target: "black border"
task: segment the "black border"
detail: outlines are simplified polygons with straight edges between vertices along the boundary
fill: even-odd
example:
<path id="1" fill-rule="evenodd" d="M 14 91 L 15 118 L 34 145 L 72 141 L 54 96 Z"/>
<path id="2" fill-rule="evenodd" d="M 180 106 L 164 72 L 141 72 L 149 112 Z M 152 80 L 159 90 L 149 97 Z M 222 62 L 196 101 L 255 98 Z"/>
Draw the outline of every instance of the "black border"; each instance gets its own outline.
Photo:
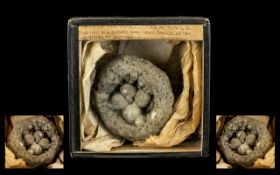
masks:
<path id="1" fill-rule="evenodd" d="M 68 56 L 68 94 L 69 126 L 70 153 L 72 158 L 163 158 L 163 157 L 167 158 L 172 157 L 172 158 L 185 157 L 205 157 L 209 156 L 209 141 L 210 119 L 210 39 L 210 23 L 207 18 L 199 17 L 139 17 L 135 18 L 119 17 L 86 17 L 81 18 L 71 18 L 68 22 L 67 44 Z M 204 87 L 203 122 L 203 129 L 202 152 L 194 152 L 162 153 L 88 153 L 86 152 L 80 153 L 80 130 L 78 129 L 80 125 L 79 108 L 78 102 L 79 102 L 79 76 L 78 58 L 79 54 L 78 41 L 78 27 L 82 25 L 157 25 L 160 24 L 203 24 L 204 28 Z"/>

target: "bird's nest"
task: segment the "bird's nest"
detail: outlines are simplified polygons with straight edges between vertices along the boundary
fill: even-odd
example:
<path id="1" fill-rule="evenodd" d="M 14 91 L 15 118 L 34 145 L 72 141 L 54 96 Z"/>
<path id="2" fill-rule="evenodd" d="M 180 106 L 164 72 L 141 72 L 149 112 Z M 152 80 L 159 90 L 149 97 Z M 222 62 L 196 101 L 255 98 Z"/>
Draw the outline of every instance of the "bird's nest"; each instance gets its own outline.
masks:
<path id="1" fill-rule="evenodd" d="M 259 158 L 264 157 L 268 150 L 273 146 L 272 137 L 268 131 L 265 125 L 261 122 L 253 119 L 241 117 L 235 117 L 227 122 L 224 127 L 222 132 L 218 140 L 218 144 L 222 152 L 228 163 L 238 166 L 244 167 L 248 167 L 254 164 L 255 161 Z"/>
<path id="2" fill-rule="evenodd" d="M 106 64 L 98 73 L 96 80 L 97 81 L 92 87 L 92 97 L 93 105 L 97 110 L 105 126 L 114 134 L 133 141 L 138 140 L 143 140 L 151 135 L 157 135 L 171 116 L 174 99 L 170 82 L 166 74 L 150 62 L 144 59 L 132 56 L 121 56 Z"/>
<path id="3" fill-rule="evenodd" d="M 55 158 L 57 153 L 60 149 L 62 143 L 60 135 L 59 135 L 55 125 L 53 122 L 44 117 L 34 117 L 29 119 L 16 123 L 12 131 L 9 135 L 7 139 L 7 146 L 12 150 L 16 157 L 22 158 L 31 167 L 41 167 L 50 164 Z"/>

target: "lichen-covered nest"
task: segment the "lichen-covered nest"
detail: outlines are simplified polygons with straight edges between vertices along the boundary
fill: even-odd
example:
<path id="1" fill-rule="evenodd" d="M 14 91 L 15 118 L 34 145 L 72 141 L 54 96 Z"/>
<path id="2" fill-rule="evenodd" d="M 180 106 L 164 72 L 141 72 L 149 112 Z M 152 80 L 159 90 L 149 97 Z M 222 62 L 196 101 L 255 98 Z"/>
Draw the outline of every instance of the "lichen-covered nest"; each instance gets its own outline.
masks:
<path id="1" fill-rule="evenodd" d="M 16 157 L 23 158 L 21 159 L 25 160 L 30 167 L 39 167 L 50 164 L 54 159 L 61 146 L 62 142 L 60 137 L 53 122 L 44 117 L 35 117 L 30 119 L 29 119 L 16 123 L 12 131 L 9 135 L 7 139 L 7 146 L 12 150 Z"/>
<path id="2" fill-rule="evenodd" d="M 112 133 L 116 135 L 132 141 L 139 140 L 143 140 L 151 135 L 155 135 L 159 133 L 170 117 L 174 100 L 171 85 L 167 75 L 165 73 L 150 62 L 144 59 L 132 56 L 120 56 L 105 65 L 98 73 L 96 81 L 92 88 L 92 99 L 93 105 L 97 110 L 104 124 Z"/>
<path id="3" fill-rule="evenodd" d="M 241 117 L 235 117 L 227 122 L 224 127 L 222 132 L 219 138 L 218 143 L 219 146 L 228 163 L 236 166 L 240 166 L 245 168 L 251 166 L 258 158 L 262 158 L 273 145 L 272 138 L 271 134 L 268 131 L 265 125 L 261 122 L 253 119 Z"/>

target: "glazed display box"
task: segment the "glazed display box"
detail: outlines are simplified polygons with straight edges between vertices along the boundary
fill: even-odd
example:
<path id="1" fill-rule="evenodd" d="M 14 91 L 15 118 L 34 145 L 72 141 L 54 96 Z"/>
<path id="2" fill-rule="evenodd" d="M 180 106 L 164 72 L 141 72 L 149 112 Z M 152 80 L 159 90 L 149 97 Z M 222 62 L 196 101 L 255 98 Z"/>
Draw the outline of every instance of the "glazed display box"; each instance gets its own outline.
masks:
<path id="1" fill-rule="evenodd" d="M 139 17 L 135 18 L 119 17 L 90 17 L 88 18 L 71 18 L 68 23 L 68 90 L 70 126 L 70 151 L 72 157 L 89 158 L 127 158 L 131 157 L 138 158 L 173 157 L 208 157 L 210 117 L 210 23 L 207 18 L 195 17 Z"/>

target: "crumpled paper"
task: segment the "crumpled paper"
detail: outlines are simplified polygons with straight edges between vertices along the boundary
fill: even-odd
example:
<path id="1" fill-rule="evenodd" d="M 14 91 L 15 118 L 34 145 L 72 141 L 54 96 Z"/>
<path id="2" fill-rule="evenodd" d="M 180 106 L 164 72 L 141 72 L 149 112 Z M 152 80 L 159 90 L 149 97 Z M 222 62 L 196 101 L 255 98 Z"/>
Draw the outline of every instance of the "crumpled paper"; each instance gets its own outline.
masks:
<path id="1" fill-rule="evenodd" d="M 253 168 L 275 168 L 275 143 L 274 146 L 268 151 L 263 159 L 261 158 L 257 159 L 254 163 Z"/>
<path id="2" fill-rule="evenodd" d="M 266 154 L 264 158 L 258 158 L 251 167 L 247 167 L 250 168 L 275 168 L 275 142 L 274 145 Z M 275 122 L 275 117 L 274 116 L 273 120 L 270 127 L 270 125 L 269 121 L 271 117 L 266 115 L 243 115 L 239 117 L 244 117 L 251 118 L 262 122 L 269 127 L 267 128 L 272 127 L 272 133 L 273 135 L 273 130 L 275 130 L 275 123 L 273 125 L 273 122 Z M 219 130 L 219 131 L 222 130 L 225 120 L 230 116 L 216 116 L 216 131 Z M 233 168 L 228 164 L 226 164 L 221 158 L 221 160 L 216 162 L 216 168 Z M 216 134 L 217 139 L 219 135 L 219 132 L 216 132 L 217 136 Z M 217 148 L 217 151 L 220 154 L 219 150 Z M 216 152 L 216 157 L 217 155 L 217 153 Z"/>
<path id="3" fill-rule="evenodd" d="M 64 117 L 61 115 L 54 117 L 55 123 L 57 127 L 57 129 L 60 135 L 64 137 Z"/>
<path id="4" fill-rule="evenodd" d="M 227 116 L 223 116 L 219 115 L 217 116 L 216 117 L 216 139 L 218 139 L 218 135 L 219 136 L 221 132 L 223 127 L 222 127 L 224 124 L 226 117 Z"/>
<path id="5" fill-rule="evenodd" d="M 226 163 L 223 159 L 222 157 L 219 162 L 216 164 L 216 168 L 219 169 L 230 169 L 233 167 L 231 165 Z"/>
<path id="6" fill-rule="evenodd" d="M 197 128 L 200 122 L 201 117 L 202 97 L 202 46 L 200 42 L 190 41 L 186 41 L 182 48 L 180 50 L 180 55 L 179 60 L 173 60 L 176 61 L 181 61 L 183 77 L 183 90 L 181 94 L 178 98 L 174 106 L 174 112 L 164 128 L 163 128 L 159 136 L 152 136 L 141 142 L 135 142 L 132 144 L 139 146 L 146 146 L 169 147 L 179 144 L 189 137 Z M 102 42 L 86 41 L 84 44 L 80 43 L 82 52 L 80 56 L 80 106 L 81 112 L 80 116 L 81 122 L 81 148 L 86 150 L 95 151 L 109 151 L 114 147 L 121 146 L 124 142 L 124 140 L 112 135 L 102 124 L 99 120 L 97 114 L 90 107 L 90 90 L 96 74 L 96 62 L 107 53 L 113 51 L 102 47 Z M 180 43 L 177 41 L 172 41 L 163 40 L 161 41 L 149 42 L 141 41 L 141 48 L 151 48 L 151 44 L 161 45 L 165 48 L 162 60 L 161 57 L 153 57 L 161 50 L 157 49 L 151 49 L 147 52 L 140 52 L 136 49 L 133 50 L 135 42 L 125 42 L 121 41 L 119 45 L 119 54 L 128 53 L 136 56 L 143 57 L 143 54 L 153 55 L 148 58 L 153 63 L 163 65 L 159 67 L 168 66 L 167 62 L 174 45 Z"/>
<path id="7" fill-rule="evenodd" d="M 50 169 L 63 169 L 64 167 L 64 150 L 63 150 L 59 153 L 58 157 L 54 163 L 50 164 L 47 168 Z"/>
<path id="8" fill-rule="evenodd" d="M 6 145 L 5 143 L 5 168 L 28 168 L 28 166 L 27 166 L 25 161 L 24 160 L 20 158 L 16 158 L 14 154 Z"/>
<path id="9" fill-rule="evenodd" d="M 48 168 L 49 169 L 63 169 L 64 168 L 64 164 L 61 162 L 59 158 L 58 157 L 54 163 L 49 165 Z"/>
<path id="10" fill-rule="evenodd" d="M 80 60 L 80 78 L 79 76 L 80 84 L 80 107 L 81 115 L 80 113 L 81 129 L 81 148 L 86 150 L 93 151 L 109 151 L 112 147 L 116 147 L 122 145 L 125 141 L 123 139 L 117 138 L 114 136 L 99 122 L 97 114 L 90 107 L 90 93 L 92 84 L 93 84 L 96 73 L 96 69 L 95 69 L 97 61 L 108 52 L 113 51 L 101 45 L 104 43 L 98 42 L 88 41 L 84 44 Z"/>

